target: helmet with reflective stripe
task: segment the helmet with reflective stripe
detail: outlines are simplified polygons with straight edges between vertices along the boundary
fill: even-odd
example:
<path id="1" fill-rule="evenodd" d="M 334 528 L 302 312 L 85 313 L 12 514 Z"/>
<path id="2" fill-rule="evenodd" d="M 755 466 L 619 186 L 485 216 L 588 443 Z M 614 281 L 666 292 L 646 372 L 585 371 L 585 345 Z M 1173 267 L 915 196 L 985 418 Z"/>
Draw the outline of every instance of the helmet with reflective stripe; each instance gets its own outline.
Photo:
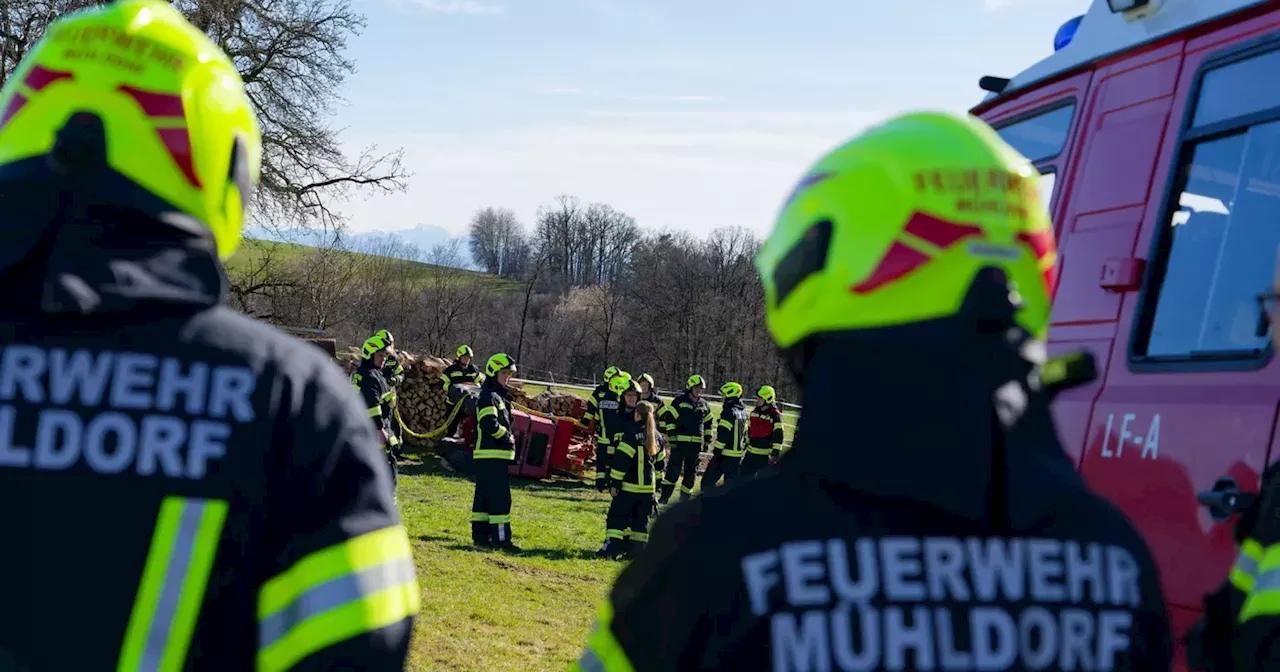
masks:
<path id="1" fill-rule="evenodd" d="M 604 372 L 603 377 L 603 381 L 606 383 L 610 382 L 620 371 L 618 367 L 614 366 L 608 366 Z"/>
<path id="2" fill-rule="evenodd" d="M 497 372 L 510 368 L 513 374 L 516 372 L 516 365 L 513 359 L 504 353 L 498 353 L 491 356 L 488 360 L 486 366 L 486 374 L 490 377 L 496 376 Z"/>
<path id="3" fill-rule="evenodd" d="M 465 344 L 458 347 L 455 354 L 456 358 L 460 358 L 464 356 L 474 357 L 474 353 L 470 346 Z"/>
<path id="4" fill-rule="evenodd" d="M 1021 298 L 1016 320 L 1037 338 L 1045 337 L 1055 274 L 1056 249 L 1051 223 L 1036 186 L 1039 176 L 1031 164 L 979 119 L 947 113 L 912 113 L 870 129 L 822 158 L 805 174 L 782 207 L 772 231 L 755 259 L 765 290 L 767 323 L 778 345 L 785 350 L 815 334 L 892 326 L 941 318 L 957 313 L 977 273 L 986 266 L 1002 269 Z"/>
<path id="5" fill-rule="evenodd" d="M 685 388 L 691 390 L 697 387 L 705 387 L 705 382 L 702 376 L 693 373 L 687 380 Z"/>
<path id="6" fill-rule="evenodd" d="M 619 396 L 629 389 L 633 383 L 633 379 L 628 372 L 619 370 L 611 379 L 609 383 L 609 388 L 614 394 Z"/>
<path id="7" fill-rule="evenodd" d="M 261 134 L 240 76 L 226 55 L 167 2 L 160 0 L 122 0 L 69 14 L 52 23 L 0 92 L 0 165 L 49 154 L 59 145 L 58 134 L 74 115 L 77 124 L 101 124 L 105 134 L 107 166 L 172 209 L 197 219 L 211 230 L 220 258 L 228 259 L 240 244 L 245 210 L 260 176 Z"/>
<path id="8" fill-rule="evenodd" d="M 637 382 L 647 382 L 651 390 L 655 387 L 655 380 L 650 374 L 646 373 L 642 373 L 637 380 Z"/>
<path id="9" fill-rule="evenodd" d="M 743 390 L 742 386 L 739 383 L 730 381 L 723 384 L 719 390 L 722 395 L 727 398 L 738 398 L 742 396 Z"/>
<path id="10" fill-rule="evenodd" d="M 394 347 L 394 338 L 392 334 L 387 329 L 383 329 L 378 331 L 375 335 L 379 337 L 384 340 L 388 347 Z"/>
<path id="11" fill-rule="evenodd" d="M 772 386 L 764 385 L 757 390 L 757 397 L 767 403 L 774 403 L 776 400 L 776 391 Z"/>
<path id="12" fill-rule="evenodd" d="M 376 335 L 366 340 L 363 345 L 361 351 L 362 358 L 366 360 L 370 359 L 378 352 L 384 350 L 388 347 L 388 343 L 380 337 Z"/>

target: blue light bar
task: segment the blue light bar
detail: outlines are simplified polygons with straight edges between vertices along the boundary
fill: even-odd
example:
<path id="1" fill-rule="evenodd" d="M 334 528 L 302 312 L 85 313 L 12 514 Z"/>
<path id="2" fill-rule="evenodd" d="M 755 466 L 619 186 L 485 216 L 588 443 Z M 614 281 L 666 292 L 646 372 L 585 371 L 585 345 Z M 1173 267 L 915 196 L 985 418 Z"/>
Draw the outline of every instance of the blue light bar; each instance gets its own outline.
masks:
<path id="1" fill-rule="evenodd" d="M 1082 20 L 1085 15 L 1080 15 L 1069 20 L 1060 27 L 1054 37 L 1054 52 L 1059 51 L 1070 43 L 1073 39 Z"/>

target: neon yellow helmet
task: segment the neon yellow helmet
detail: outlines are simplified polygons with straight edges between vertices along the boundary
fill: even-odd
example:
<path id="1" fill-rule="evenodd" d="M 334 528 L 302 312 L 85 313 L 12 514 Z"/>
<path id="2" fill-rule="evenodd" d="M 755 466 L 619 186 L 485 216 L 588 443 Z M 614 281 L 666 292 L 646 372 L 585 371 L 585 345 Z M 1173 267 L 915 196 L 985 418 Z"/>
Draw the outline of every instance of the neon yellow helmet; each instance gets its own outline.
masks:
<path id="1" fill-rule="evenodd" d="M 743 390 L 742 386 L 739 383 L 730 381 L 723 384 L 720 388 L 720 394 L 726 398 L 738 398 L 742 396 Z"/>
<path id="2" fill-rule="evenodd" d="M 361 353 L 363 360 L 370 360 L 377 352 L 384 350 L 388 347 L 388 343 L 380 337 L 376 335 L 366 340 L 362 346 Z"/>
<path id="3" fill-rule="evenodd" d="M 464 356 L 474 357 L 474 353 L 470 346 L 465 344 L 459 346 L 456 351 L 455 356 L 459 359 Z"/>
<path id="4" fill-rule="evenodd" d="M 500 371 L 510 368 L 513 374 L 516 372 L 516 365 L 513 359 L 508 355 L 504 353 L 498 353 L 491 356 L 488 360 L 486 366 L 486 374 L 490 377 L 494 377 Z"/>
<path id="5" fill-rule="evenodd" d="M 757 397 L 766 403 L 773 404 L 776 400 L 776 391 L 772 386 L 764 385 L 757 390 Z"/>
<path id="6" fill-rule="evenodd" d="M 380 329 L 375 335 L 383 340 L 390 347 L 394 347 L 394 339 L 393 335 L 389 331 L 385 329 Z"/>
<path id="7" fill-rule="evenodd" d="M 633 381 L 631 376 L 628 372 L 619 370 L 609 381 L 609 390 L 619 397 L 632 385 Z"/>
<path id="8" fill-rule="evenodd" d="M 692 390 L 693 389 L 700 386 L 705 387 L 705 382 L 702 376 L 693 373 L 687 380 L 686 385 L 686 389 Z"/>
<path id="9" fill-rule="evenodd" d="M 651 391 L 652 391 L 655 386 L 655 380 L 649 373 L 643 373 L 636 379 L 638 383 L 640 382 L 647 382 L 649 386 Z"/>
<path id="10" fill-rule="evenodd" d="M 220 258 L 228 259 L 240 244 L 245 210 L 260 176 L 261 134 L 241 78 L 226 55 L 167 2 L 160 0 L 122 0 L 69 14 L 51 24 L 0 93 L 0 165 L 47 154 L 55 148 L 56 135 L 75 113 L 89 113 L 100 118 L 106 134 L 106 159 L 109 167 L 175 209 L 202 221 L 212 231 Z"/>
<path id="11" fill-rule="evenodd" d="M 798 182 L 755 261 L 765 289 L 767 322 L 779 347 L 786 349 L 814 334 L 890 326 L 944 317 L 957 313 L 978 270 L 988 266 L 1002 267 L 1022 298 L 1017 321 L 1036 337 L 1045 337 L 1053 289 L 1056 246 L 1048 214 L 1038 195 L 1036 170 L 980 119 L 946 113 L 915 113 L 901 116 L 869 130 L 826 155 Z"/>
<path id="12" fill-rule="evenodd" d="M 605 369 L 603 376 L 603 381 L 608 384 L 620 371 L 619 367 L 614 366 L 610 366 Z"/>

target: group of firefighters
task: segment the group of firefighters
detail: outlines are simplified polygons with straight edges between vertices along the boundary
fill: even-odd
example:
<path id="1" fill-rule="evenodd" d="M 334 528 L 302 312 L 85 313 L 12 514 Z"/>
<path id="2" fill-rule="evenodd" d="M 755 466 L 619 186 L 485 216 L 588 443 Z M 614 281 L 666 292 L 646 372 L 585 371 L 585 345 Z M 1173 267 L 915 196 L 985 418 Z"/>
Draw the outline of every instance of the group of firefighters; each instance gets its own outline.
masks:
<path id="1" fill-rule="evenodd" d="M 649 520 L 659 505 L 668 504 L 678 485 L 684 498 L 694 494 L 701 453 L 710 448 L 711 457 L 701 480 L 705 492 L 741 476 L 750 477 L 778 460 L 784 441 L 783 420 L 772 385 L 758 387 L 755 406 L 749 413 L 742 399 L 743 387 L 739 382 L 727 381 L 718 389 L 724 401 L 717 419 L 703 396 L 707 383 L 698 373 L 688 377 L 684 390 L 667 404 L 657 393 L 653 376 L 647 373 L 636 376 L 610 365 L 589 398 L 584 420 L 595 445 L 595 485 L 614 497 L 606 518 L 605 541 L 597 555 L 617 560 L 642 550 L 647 541 Z M 444 435 L 454 436 L 461 417 L 456 412 L 468 387 L 481 386 L 475 402 L 476 446 L 472 454 L 476 488 L 471 517 L 473 544 L 519 552 L 510 537 L 510 487 L 506 465 L 516 458 L 508 382 L 517 365 L 505 352 L 491 356 L 483 373 L 473 364 L 474 352 L 468 345 L 460 345 L 439 378 L 451 405 Z M 394 482 L 403 439 L 403 425 L 395 419 L 398 385 L 404 380 L 404 367 L 395 354 L 393 334 L 384 328 L 362 343 L 360 361 L 350 380 L 362 396 L 379 437 L 383 441 Z"/>
<path id="2" fill-rule="evenodd" d="M 1052 223 L 1038 193 L 1036 169 L 979 119 L 942 112 L 901 115 L 863 132 L 821 158 L 794 186 L 757 257 L 769 330 L 805 400 L 803 438 L 765 475 L 714 488 L 777 457 L 777 409 L 768 441 L 745 441 L 741 385 L 724 384 L 725 408 L 713 425 L 698 375 L 667 405 L 652 397 L 652 380 L 611 370 L 589 413 L 600 459 L 599 486 L 613 493 L 604 555 L 633 554 L 604 602 L 576 671 L 855 669 L 1008 669 L 1169 670 L 1174 636 L 1154 556 L 1134 525 L 1085 483 L 1054 428 L 1045 352 L 1057 259 Z M 76 670 L 403 670 L 421 597 L 411 545 L 393 498 L 395 386 L 403 372 L 385 330 L 363 343 L 356 393 L 317 350 L 227 307 L 223 263 L 235 252 L 262 168 L 262 138 L 252 103 L 232 60 L 167 1 L 119 0 L 60 17 L 26 54 L 0 97 L 0 452 L 0 536 L 14 552 L 1 554 L 0 668 Z M 1235 525 L 1240 558 L 1188 640 L 1189 666 L 1208 671 L 1277 669 L 1280 658 L 1280 470 L 1267 468 L 1261 494 Z M 486 360 L 476 407 L 474 540 L 510 551 L 511 359 L 501 352 Z M 694 452 L 710 443 L 715 455 L 702 480 L 708 495 L 691 498 Z M 646 530 L 656 494 L 668 501 L 680 475 L 684 497 Z M 467 348 L 443 380 L 480 378 Z M 1280 347 L 1280 315 L 1271 312 L 1273 345 Z M 68 609 L 84 627 L 67 637 Z M 776 405 L 772 391 L 760 388 L 760 406 Z M 93 549 L 94 572 L 84 572 L 85 549 Z"/>

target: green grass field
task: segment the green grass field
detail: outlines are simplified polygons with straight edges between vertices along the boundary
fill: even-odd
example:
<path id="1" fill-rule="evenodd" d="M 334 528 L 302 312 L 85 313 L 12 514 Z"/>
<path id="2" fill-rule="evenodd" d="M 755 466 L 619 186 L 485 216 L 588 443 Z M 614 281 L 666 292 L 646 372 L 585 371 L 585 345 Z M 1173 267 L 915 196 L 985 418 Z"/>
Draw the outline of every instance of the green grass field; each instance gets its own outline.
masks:
<path id="1" fill-rule="evenodd" d="M 556 391 L 568 393 L 585 398 L 589 397 L 589 391 L 571 387 L 550 386 L 528 383 L 524 383 L 523 388 L 526 395 L 532 397 L 550 388 Z M 798 412 L 784 410 L 783 414 L 784 430 L 784 444 L 789 445 L 792 440 L 792 435 L 799 418 Z M 713 414 L 718 415 L 722 409 L 720 403 L 712 401 L 709 402 Z"/>
<path id="2" fill-rule="evenodd" d="M 426 462 L 401 464 L 399 488 L 400 507 L 413 546 L 422 592 L 422 609 L 416 625 L 408 669 L 418 671 L 535 672 L 563 670 L 580 655 L 593 622 L 595 610 L 624 564 L 593 557 L 603 540 L 607 496 L 596 492 L 587 482 L 563 478 L 544 482 L 513 481 L 512 523 L 515 540 L 525 551 L 520 556 L 471 549 L 469 515 L 474 486 L 468 478 L 439 469 L 436 457 L 426 457 Z"/>

